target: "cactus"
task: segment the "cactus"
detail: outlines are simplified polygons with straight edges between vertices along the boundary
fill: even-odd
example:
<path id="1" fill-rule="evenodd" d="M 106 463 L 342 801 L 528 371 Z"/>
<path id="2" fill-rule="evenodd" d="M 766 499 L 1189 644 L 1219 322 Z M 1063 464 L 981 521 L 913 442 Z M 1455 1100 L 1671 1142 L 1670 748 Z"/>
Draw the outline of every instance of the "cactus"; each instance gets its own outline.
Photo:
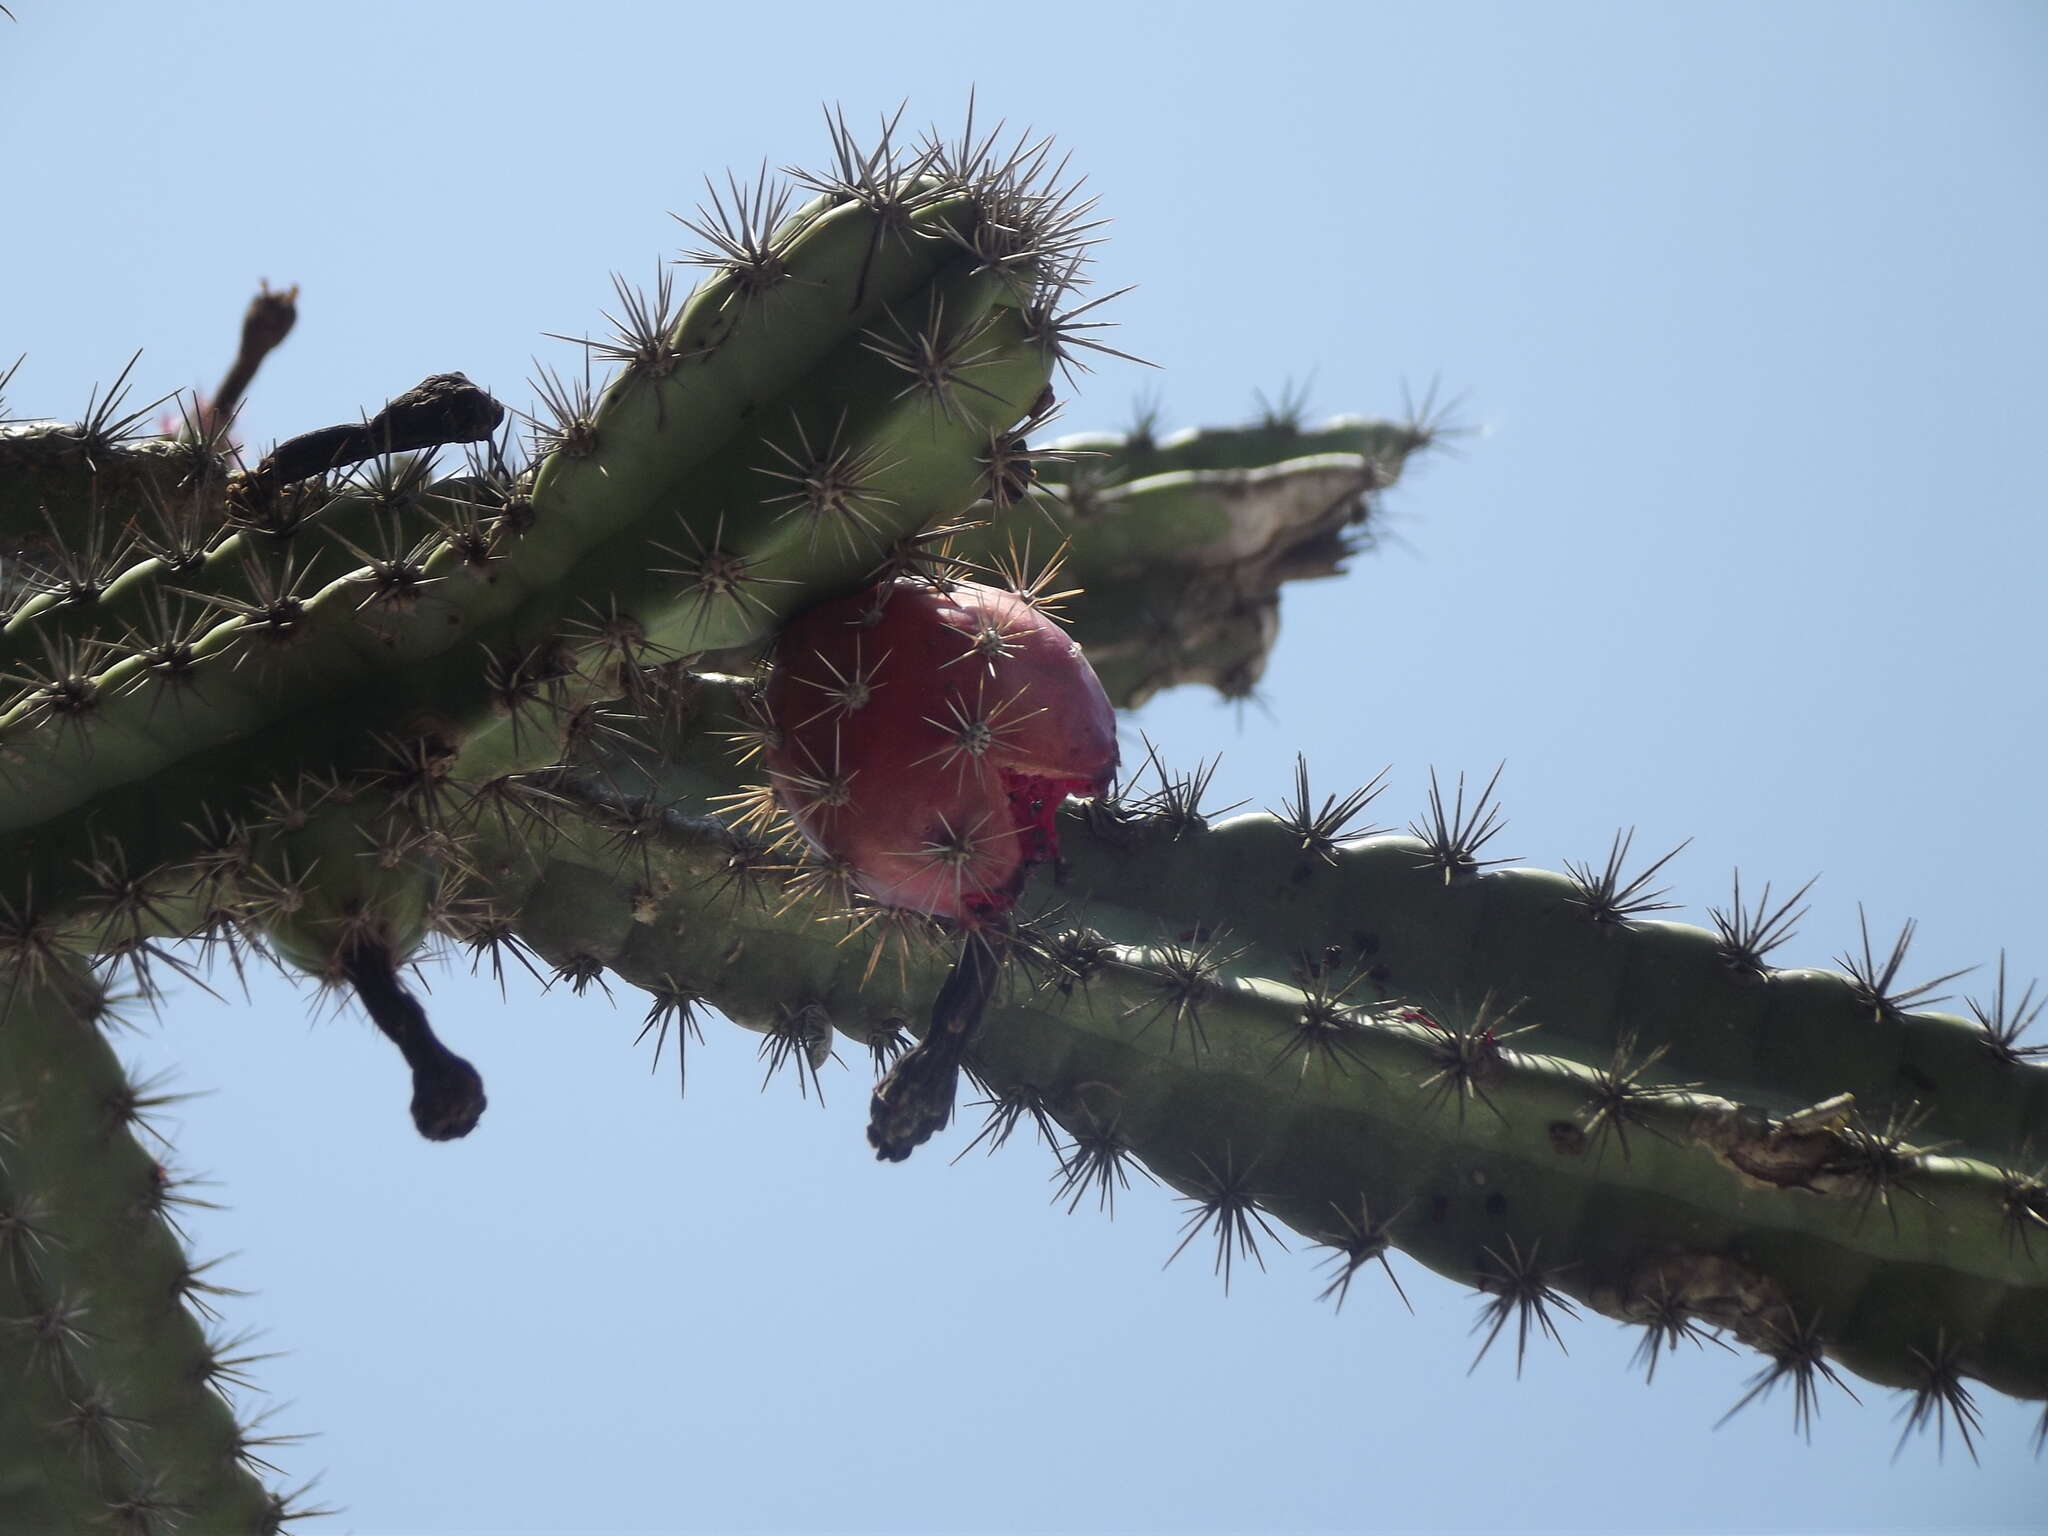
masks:
<path id="1" fill-rule="evenodd" d="M 403 977 L 430 934 L 481 959 L 528 944 L 573 979 L 613 972 L 648 991 L 664 1031 L 708 1002 L 813 1072 L 837 1032 L 867 1044 L 892 1084 L 940 1030 L 994 1102 L 990 1142 L 1027 1121 L 1058 1138 L 1064 1196 L 1108 1201 L 1134 1159 L 1193 1200 L 1226 1275 L 1271 1220 L 1331 1249 L 1335 1293 L 1394 1248 L 1485 1293 L 1487 1334 L 1550 1332 L 1574 1303 L 1645 1326 L 1645 1357 L 1711 1330 L 1758 1348 L 1804 1418 L 1837 1368 L 1912 1393 L 1912 1422 L 1973 1429 L 1968 1383 L 2048 1399 L 2048 1189 L 2027 1160 L 2048 1138 L 2048 1074 L 2016 1040 L 2034 1006 L 2000 996 L 1973 1022 L 1932 1012 L 1869 944 L 1843 975 L 1771 968 L 1798 901 L 1735 898 L 1712 932 L 1649 919 L 1658 902 L 1625 855 L 1556 875 L 1492 866 L 1493 790 L 1439 792 L 1406 836 L 1358 827 L 1374 787 L 1314 800 L 1305 767 L 1280 811 L 1210 823 L 1198 771 L 1109 795 L 1107 709 L 1192 680 L 1241 697 L 1260 675 L 1285 581 L 1334 572 L 1369 533 L 1371 497 L 1444 430 L 1430 419 L 1304 426 L 1287 405 L 1251 428 L 1030 443 L 1052 417 L 1054 381 L 1098 342 L 1075 308 L 1090 217 L 1040 144 L 979 135 L 862 150 L 841 127 L 811 201 L 732 181 L 692 223 L 709 276 L 689 298 L 626 292 L 602 395 L 548 375 L 531 466 L 488 439 L 496 404 L 446 375 L 360 424 L 305 434 L 237 470 L 215 414 L 175 437 L 138 439 L 118 386 L 78 424 L 0 424 L 0 988 L 0 1262 L 7 1359 L 34 1390 L 1 1406 L 0 1510 L 50 1524 L 178 1510 L 206 1529 L 275 1529 L 295 1508 L 247 1476 L 255 1439 L 204 1392 L 237 1369 L 176 1307 L 205 1286 L 161 1221 L 171 1196 L 126 1131 L 147 1106 L 89 1024 L 109 1006 L 94 960 L 154 995 L 179 937 L 291 964 L 353 991 L 415 1070 L 414 1121 L 430 1138 L 468 1133 L 484 1105 L 478 1072 L 437 1039 Z M 1035 789 L 994 865 L 939 893 L 877 876 L 906 833 L 840 842 L 816 793 L 820 762 L 819 626 L 884 592 L 1028 625 L 1070 579 L 1072 630 L 1102 681 L 1045 759 L 1037 742 L 1019 760 Z M 935 770 L 964 788 L 982 764 L 903 740 L 893 771 Z M 486 441 L 454 475 L 418 449 Z M 1033 566 L 1032 541 L 1065 545 L 1063 575 Z M 948 730 L 937 695 L 897 725 Z M 914 1136 L 952 1110 L 951 1076 Z M 108 1264 L 132 1240 L 162 1262 Z"/>

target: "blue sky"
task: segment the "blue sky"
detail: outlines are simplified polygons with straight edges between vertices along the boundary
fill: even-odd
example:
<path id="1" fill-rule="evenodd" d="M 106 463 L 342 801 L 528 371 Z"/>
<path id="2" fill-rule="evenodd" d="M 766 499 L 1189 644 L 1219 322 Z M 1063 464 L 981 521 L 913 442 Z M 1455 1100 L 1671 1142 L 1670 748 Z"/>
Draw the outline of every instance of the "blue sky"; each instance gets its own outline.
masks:
<path id="1" fill-rule="evenodd" d="M 140 389 L 212 384 L 256 280 L 302 285 L 300 329 L 266 367 L 243 423 L 259 442 L 357 414 L 430 372 L 460 368 L 513 404 L 611 300 L 609 272 L 649 279 L 710 173 L 823 158 L 822 102 L 956 126 L 971 84 L 985 111 L 1056 133 L 1116 222 L 1097 266 L 1128 345 L 1164 371 L 1102 366 L 1066 412 L 1070 429 L 1119 426 L 1149 388 L 1172 426 L 1237 419 L 1293 380 L 1320 411 L 1387 411 L 1439 376 L 1480 431 L 1389 498 L 1397 542 L 1290 598 L 1259 709 L 1170 694 L 1132 719 L 1177 764 L 1221 752 L 1217 798 L 1278 805 L 1297 749 L 1332 787 L 1392 767 L 1382 821 L 1418 813 L 1428 770 L 1503 771 L 1504 851 L 1553 869 L 1634 825 L 1639 850 L 1694 840 L 1667 871 L 1696 921 L 1729 880 L 1820 881 L 1790 963 L 1825 964 L 1855 943 L 1858 902 L 1882 935 L 1917 917 L 1916 977 L 2010 956 L 2019 978 L 2048 970 L 2041 591 L 2048 535 L 2036 458 L 2048 409 L 2048 10 L 2024 4 L 832 6 L 11 3 L 0 29 L 0 139 L 13 148 L 0 272 L 0 355 L 28 354 L 9 401 L 28 414 L 71 414 L 141 346 Z M 1632 1334 L 1590 1318 L 1515 1373 L 1498 1349 L 1470 1376 L 1472 1295 L 1398 1260 L 1417 1315 L 1372 1284 L 1332 1316 L 1311 1254 L 1274 1255 L 1230 1295 L 1191 1257 L 1161 1272 L 1181 1211 L 1162 1191 L 1134 1190 L 1112 1222 L 1051 1207 L 1044 1153 L 946 1162 L 967 1131 L 897 1168 L 865 1156 L 863 1072 L 827 1069 L 825 1108 L 761 1077 L 752 1035 L 714 1026 L 683 1101 L 632 1047 L 637 1009 L 438 974 L 435 1017 L 491 1082 L 490 1117 L 461 1145 L 424 1146 L 405 1124 L 401 1068 L 367 1025 L 268 978 L 245 1005 L 188 993 L 126 1048 L 140 1072 L 177 1069 L 179 1156 L 228 1208 L 191 1222 L 203 1255 L 229 1252 L 230 1324 L 263 1330 L 280 1429 L 318 1433 L 284 1457 L 363 1534 L 697 1530 L 1982 1530 L 2038 1526 L 2048 1465 L 2028 1455 L 2038 1411 L 1987 1399 L 1984 1465 L 1898 1436 L 1890 1393 L 1827 1401 L 1809 1448 L 1780 1396 L 1715 1429 L 1755 1361 L 1704 1353 L 1631 1374 Z"/>

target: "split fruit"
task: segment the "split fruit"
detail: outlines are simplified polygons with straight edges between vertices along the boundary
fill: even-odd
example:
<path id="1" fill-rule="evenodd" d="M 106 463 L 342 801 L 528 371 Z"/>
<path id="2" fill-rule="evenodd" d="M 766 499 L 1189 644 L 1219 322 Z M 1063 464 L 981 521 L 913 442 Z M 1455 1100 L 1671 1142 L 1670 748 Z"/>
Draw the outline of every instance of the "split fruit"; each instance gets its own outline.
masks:
<path id="1" fill-rule="evenodd" d="M 777 799 L 813 846 L 846 869 L 855 887 L 877 902 L 969 922 L 998 915 L 1013 905 L 1033 866 L 1057 855 L 1054 815 L 1067 795 L 1103 795 L 1117 767 L 1114 712 L 1079 646 L 1051 619 L 1015 592 L 968 582 L 928 582 L 901 578 L 819 604 L 794 618 L 779 638 L 765 700 L 774 742 L 765 755 Z"/>

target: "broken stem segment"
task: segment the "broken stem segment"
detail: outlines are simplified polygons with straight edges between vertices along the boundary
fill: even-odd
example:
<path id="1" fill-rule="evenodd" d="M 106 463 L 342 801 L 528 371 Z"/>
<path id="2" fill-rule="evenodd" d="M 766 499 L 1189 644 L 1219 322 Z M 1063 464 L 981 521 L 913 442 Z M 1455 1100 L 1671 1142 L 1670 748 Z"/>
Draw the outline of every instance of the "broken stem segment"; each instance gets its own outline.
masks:
<path id="1" fill-rule="evenodd" d="M 337 425 L 302 433 L 281 443 L 254 469 L 234 478 L 230 489 L 238 503 L 254 506 L 286 484 L 307 479 L 374 456 L 488 439 L 503 420 L 503 406 L 459 372 L 433 375 L 392 400 L 366 422 Z"/>
<path id="2" fill-rule="evenodd" d="M 954 1105 L 961 1062 L 995 989 L 1007 950 L 1007 938 L 1001 931 L 978 926 L 966 930 L 961 953 L 934 1001 L 929 1027 L 922 1041 L 903 1055 L 873 1093 L 868 1139 L 880 1160 L 899 1162 L 949 1123 Z"/>
<path id="3" fill-rule="evenodd" d="M 266 280 L 245 313 L 238 352 L 211 401 L 202 403 L 199 427 L 202 435 L 210 439 L 233 419 L 264 358 L 284 340 L 295 324 L 297 285 L 273 293 Z"/>
<path id="4" fill-rule="evenodd" d="M 397 1046 L 413 1073 L 414 1085 L 411 1114 L 419 1133 L 427 1139 L 441 1141 L 462 1138 L 474 1129 L 487 1103 L 479 1073 L 464 1059 L 451 1052 L 434 1034 L 421 1004 L 401 984 L 389 947 L 372 940 L 353 945 L 342 960 L 343 972 L 378 1028 Z"/>

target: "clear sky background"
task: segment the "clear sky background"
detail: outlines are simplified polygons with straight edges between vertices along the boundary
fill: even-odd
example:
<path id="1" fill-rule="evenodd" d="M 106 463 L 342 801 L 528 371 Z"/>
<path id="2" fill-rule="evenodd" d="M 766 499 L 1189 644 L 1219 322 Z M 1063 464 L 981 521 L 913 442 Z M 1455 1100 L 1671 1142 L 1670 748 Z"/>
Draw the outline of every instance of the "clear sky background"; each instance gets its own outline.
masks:
<path id="1" fill-rule="evenodd" d="M 1390 411 L 1439 375 L 1483 432 L 1414 473 L 1388 501 L 1401 541 L 1290 597 L 1259 710 L 1181 691 L 1131 718 L 1179 766 L 1220 751 L 1217 798 L 1277 806 L 1298 748 L 1328 789 L 1392 766 L 1381 821 L 1418 814 L 1428 771 L 1503 772 L 1507 851 L 1544 867 L 1601 856 L 1618 826 L 1655 852 L 1694 839 L 1668 871 L 1695 921 L 1743 875 L 1793 884 L 1824 872 L 1788 964 L 1825 964 L 1855 943 L 1858 901 L 1883 939 L 1917 917 L 1914 980 L 2011 952 L 2016 980 L 2048 970 L 2042 626 L 2048 533 L 2039 463 L 2048 403 L 2048 8 L 2038 4 L 939 4 L 11 3 L 0 29 L 0 355 L 29 354 L 9 398 L 17 413 L 70 416 L 142 346 L 141 390 L 214 383 L 256 280 L 302 284 L 300 328 L 265 368 L 243 423 L 255 443 L 357 415 L 430 372 L 458 369 L 522 406 L 534 355 L 567 368 L 576 352 L 540 335 L 599 327 L 613 269 L 646 281 L 711 173 L 824 158 L 820 102 L 957 126 L 971 84 L 985 111 L 1057 133 L 1116 222 L 1097 268 L 1129 346 L 1164 369 L 1099 368 L 1064 425 L 1114 428 L 1156 387 L 1170 426 L 1235 420 L 1294 380 L 1318 411 Z M 1688 1351 L 1642 1384 L 1631 1331 L 1588 1317 L 1515 1368 L 1498 1347 L 1471 1375 L 1473 1295 L 1397 1258 L 1416 1316 L 1369 1274 L 1333 1315 L 1311 1253 L 1273 1254 L 1228 1297 L 1194 1254 L 1162 1272 L 1182 1211 L 1162 1190 L 1134 1190 L 1111 1221 L 1049 1206 L 1050 1155 L 1021 1147 L 948 1165 L 973 1122 L 899 1168 L 866 1155 L 864 1057 L 826 1072 L 826 1107 L 760 1075 L 754 1036 L 714 1022 L 683 1100 L 633 1045 L 638 1007 L 435 974 L 439 1027 L 488 1077 L 491 1112 L 469 1141 L 432 1147 L 411 1134 L 402 1064 L 366 1024 L 267 978 L 246 1004 L 188 991 L 126 1048 L 139 1072 L 178 1071 L 177 1153 L 229 1209 L 191 1220 L 202 1255 L 230 1252 L 228 1324 L 263 1330 L 280 1429 L 318 1432 L 281 1459 L 346 1510 L 335 1532 L 1603 1530 L 2040 1530 L 2048 1463 L 2030 1456 L 2038 1410 L 1987 1397 L 1983 1464 L 1917 1439 L 1892 1463 L 1898 1398 L 1829 1390 L 1809 1448 L 1782 1393 L 1715 1429 L 1757 1361 Z"/>

